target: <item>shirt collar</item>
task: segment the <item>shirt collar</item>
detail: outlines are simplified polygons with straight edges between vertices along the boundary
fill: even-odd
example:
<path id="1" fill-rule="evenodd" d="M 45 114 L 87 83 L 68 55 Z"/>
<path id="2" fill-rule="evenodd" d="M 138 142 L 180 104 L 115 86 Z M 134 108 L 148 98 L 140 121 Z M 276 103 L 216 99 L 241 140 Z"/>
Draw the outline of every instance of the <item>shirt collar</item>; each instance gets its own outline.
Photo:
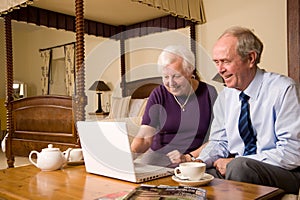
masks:
<path id="1" fill-rule="evenodd" d="M 260 91 L 263 80 L 263 75 L 265 71 L 266 70 L 261 69 L 257 67 L 256 73 L 254 78 L 249 85 L 244 91 L 244 93 L 248 95 L 249 97 L 250 95 L 250 99 L 257 99 L 258 96 Z"/>

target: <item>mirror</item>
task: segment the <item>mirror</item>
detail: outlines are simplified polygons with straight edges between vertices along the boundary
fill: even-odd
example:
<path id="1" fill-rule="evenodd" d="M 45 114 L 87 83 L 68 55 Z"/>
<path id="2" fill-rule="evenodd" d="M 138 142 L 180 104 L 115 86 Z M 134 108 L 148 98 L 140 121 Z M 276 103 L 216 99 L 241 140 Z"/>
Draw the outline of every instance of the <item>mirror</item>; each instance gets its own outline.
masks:
<path id="1" fill-rule="evenodd" d="M 14 100 L 15 100 L 26 97 L 27 95 L 27 85 L 23 82 L 15 80 L 13 84 L 13 92 L 14 90 L 13 94 Z"/>

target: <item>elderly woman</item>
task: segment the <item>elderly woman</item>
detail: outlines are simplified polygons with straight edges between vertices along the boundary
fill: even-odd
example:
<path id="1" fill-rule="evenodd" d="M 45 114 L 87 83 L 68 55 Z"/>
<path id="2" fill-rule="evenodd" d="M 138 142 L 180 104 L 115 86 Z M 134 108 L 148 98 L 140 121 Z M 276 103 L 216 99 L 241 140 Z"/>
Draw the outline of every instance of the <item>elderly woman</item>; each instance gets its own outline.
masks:
<path id="1" fill-rule="evenodd" d="M 149 97 L 143 117 L 142 124 L 138 133 L 131 145 L 132 152 L 137 154 L 144 153 L 141 157 L 141 162 L 149 164 L 164 166 L 175 166 L 179 163 L 194 160 L 195 157 L 198 157 L 201 145 L 206 141 L 212 118 L 212 109 L 217 93 L 214 87 L 206 83 L 202 82 L 197 74 L 195 67 L 195 56 L 190 50 L 183 46 L 168 46 L 163 50 L 158 59 L 158 67 L 162 74 L 163 84 L 153 90 Z"/>

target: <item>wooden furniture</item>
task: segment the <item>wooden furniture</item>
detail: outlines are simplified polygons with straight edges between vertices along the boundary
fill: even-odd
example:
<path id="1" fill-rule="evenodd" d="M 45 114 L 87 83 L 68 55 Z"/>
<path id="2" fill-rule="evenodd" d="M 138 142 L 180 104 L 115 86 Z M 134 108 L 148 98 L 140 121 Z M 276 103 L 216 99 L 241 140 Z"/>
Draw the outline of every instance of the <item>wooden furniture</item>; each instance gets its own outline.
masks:
<path id="1" fill-rule="evenodd" d="M 75 0 L 75 25 L 74 30 L 76 34 L 75 56 L 76 60 L 75 64 L 76 84 L 75 93 L 73 97 L 75 106 L 74 109 L 75 112 L 69 112 L 67 119 L 72 119 L 72 122 L 81 120 L 85 120 L 85 107 L 87 103 L 87 98 L 85 94 L 85 69 L 84 60 L 85 56 L 84 49 L 84 11 L 83 0 Z M 17 146 L 13 145 L 17 140 L 14 139 L 15 135 L 14 131 L 15 131 L 14 125 L 13 110 L 14 105 L 13 98 L 13 64 L 12 27 L 11 22 L 12 18 L 12 14 L 8 13 L 4 18 L 5 27 L 6 43 L 6 72 L 7 76 L 6 81 L 6 97 L 7 119 L 7 128 L 8 136 L 6 142 L 6 155 L 7 159 L 8 167 L 14 167 L 14 153 L 21 145 Z M 61 145 L 69 144 L 68 143 L 73 145 L 78 142 L 73 129 L 71 133 L 71 141 L 66 139 L 61 139 L 58 134 L 55 138 L 60 138 L 52 142 L 53 136 L 51 140 L 52 143 L 56 142 L 56 144 L 65 143 Z M 53 118 L 48 118 L 50 123 L 51 120 L 57 121 L 58 116 L 54 116 L 49 113 Z M 36 138 L 38 134 L 31 135 L 34 136 L 33 140 L 39 141 Z M 71 108 L 73 104 L 71 99 L 72 98 L 68 97 L 70 102 Z M 42 131 L 39 129 L 43 138 L 43 131 L 47 132 L 47 129 Z M 33 147 L 27 146 L 24 148 L 28 150 Z M 21 134 L 19 139 L 33 139 L 31 138 L 22 138 Z M 35 143 L 37 145 L 44 141 L 40 141 Z M 49 134 L 46 138 L 50 139 Z M 53 132 L 57 132 L 57 130 L 53 130 Z M 43 101 L 47 103 L 47 100 Z M 26 145 L 26 143 L 22 144 L 22 145 Z"/>
<path id="2" fill-rule="evenodd" d="M 288 62 L 288 75 L 292 78 L 298 83 L 300 83 L 300 30 L 300 14 L 299 12 L 300 8 L 300 4 L 299 0 L 287 0 L 287 40 Z"/>
<path id="3" fill-rule="evenodd" d="M 131 98 L 136 99 L 148 98 L 153 89 L 162 83 L 162 78 L 160 77 L 151 77 L 153 78 L 148 78 L 136 80 L 134 81 L 126 82 L 126 84 L 124 88 L 121 88 L 124 90 L 125 96 L 131 96 Z"/>
<path id="4" fill-rule="evenodd" d="M 91 112 L 87 114 L 89 114 L 89 116 L 93 117 L 91 118 L 96 118 L 97 120 L 101 120 L 106 118 L 109 114 L 108 112 L 104 113 L 101 113 Z"/>
<path id="5" fill-rule="evenodd" d="M 79 147 L 78 138 L 73 116 L 72 99 L 71 97 L 63 96 L 53 96 L 47 95 L 45 96 L 35 96 L 17 100 L 12 102 L 12 110 L 13 126 L 12 133 L 10 136 L 10 140 L 11 144 L 6 144 L 12 146 L 12 152 L 8 152 L 16 156 L 28 156 L 31 150 L 35 150 L 39 151 L 43 148 L 46 148 L 48 144 L 52 143 L 55 147 L 59 147 L 62 151 L 70 147 Z"/>
<path id="6" fill-rule="evenodd" d="M 0 178 L 1 182 L 0 195 L 0 199 L 89 199 L 96 199 L 102 196 L 113 193 L 123 192 L 127 193 L 138 185 L 133 183 L 123 181 L 86 173 L 84 165 L 78 166 L 67 166 L 61 170 L 45 172 L 32 165 L 27 166 L 7 169 L 0 171 Z M 207 198 L 216 200 L 220 199 L 225 200 L 232 200 L 273 199 L 279 199 L 283 194 L 283 190 L 276 188 L 225 180 L 215 179 L 212 182 L 205 186 L 200 186 L 207 191 Z M 179 185 L 169 177 L 167 177 L 144 183 L 158 185 L 162 184 L 169 185 Z"/>
<path id="7" fill-rule="evenodd" d="M 74 102 L 70 96 L 59 96 L 47 95 L 45 96 L 39 96 L 29 97 L 13 101 L 11 105 L 12 119 L 11 133 L 6 143 L 6 155 L 8 159 L 8 166 L 13 166 L 13 160 L 12 156 L 23 156 L 27 157 L 32 150 L 40 151 L 50 143 L 64 151 L 65 150 L 70 147 L 79 147 L 80 145 L 75 125 L 74 110 L 73 104 Z M 132 98 L 144 98 L 148 97 L 151 91 L 161 83 L 161 77 L 155 77 L 128 82 L 126 89 L 128 95 L 132 95 Z M 95 115 L 99 119 L 103 119 L 108 115 L 100 115 L 102 116 Z"/>
<path id="8" fill-rule="evenodd" d="M 149 78 L 141 79 L 129 82 L 126 83 L 126 88 L 124 88 L 126 97 L 127 96 L 131 96 L 131 99 L 141 99 L 148 98 L 153 89 L 159 86 L 162 82 L 162 81 L 161 77 L 151 77 L 153 78 Z M 108 114 L 110 113 L 99 113 L 91 112 L 87 114 L 92 117 L 100 120 L 105 118 L 110 115 Z"/>
<path id="9" fill-rule="evenodd" d="M 172 16 L 163 17 L 136 24 L 125 26 L 113 26 L 84 19 L 84 0 L 75 0 L 75 18 L 65 15 L 32 7 L 22 8 L 21 14 L 16 10 L 6 15 L 5 16 L 6 53 L 7 77 L 6 83 L 7 89 L 6 97 L 7 117 L 7 127 L 8 135 L 6 149 L 7 162 L 9 167 L 14 167 L 14 152 L 17 151 L 18 146 L 14 146 L 13 142 L 14 134 L 14 129 L 13 124 L 15 123 L 12 114 L 13 99 L 12 95 L 13 75 L 13 61 L 12 30 L 11 21 L 17 17 L 17 20 L 43 25 L 51 27 L 55 27 L 60 29 L 64 27 L 67 30 L 75 31 L 76 33 L 75 54 L 76 61 L 75 72 L 76 81 L 75 93 L 73 97 L 75 106 L 73 116 L 75 121 L 81 121 L 85 120 L 85 107 L 87 103 L 87 98 L 85 92 L 85 67 L 84 62 L 85 58 L 84 47 L 85 46 L 84 37 L 85 32 L 90 33 L 90 28 L 94 30 L 96 26 L 104 33 L 109 33 L 109 35 L 105 34 L 101 36 L 108 37 L 114 36 L 118 33 L 120 33 L 116 39 L 120 41 L 120 46 L 121 74 L 122 80 L 121 84 L 122 92 L 122 96 L 128 96 L 128 93 L 124 95 L 127 91 L 126 89 L 129 84 L 126 79 L 125 52 L 125 40 L 133 37 L 137 37 L 153 33 L 152 29 L 148 31 L 146 27 L 152 27 L 155 23 L 160 29 L 154 32 L 160 31 L 159 32 L 171 29 L 183 28 L 189 26 L 191 26 L 192 33 L 191 34 L 193 40 L 195 40 L 195 24 L 197 23 L 185 19 Z M 42 24 L 49 19 L 56 19 L 56 17 L 62 17 L 61 20 L 52 20 L 52 22 L 66 21 L 66 26 L 60 26 L 65 23 L 60 23 L 59 27 L 54 26 L 52 23 Z M 123 34 L 123 32 L 138 28 L 137 27 L 143 28 L 147 31 L 135 31 L 133 35 L 127 34 Z M 27 16 L 27 13 L 36 13 L 36 15 Z M 27 150 L 29 150 L 31 146 L 27 146 Z M 59 144 L 60 140 L 55 141 Z M 91 24 L 87 26 L 84 24 Z M 97 33 L 96 36 L 100 36 Z"/>

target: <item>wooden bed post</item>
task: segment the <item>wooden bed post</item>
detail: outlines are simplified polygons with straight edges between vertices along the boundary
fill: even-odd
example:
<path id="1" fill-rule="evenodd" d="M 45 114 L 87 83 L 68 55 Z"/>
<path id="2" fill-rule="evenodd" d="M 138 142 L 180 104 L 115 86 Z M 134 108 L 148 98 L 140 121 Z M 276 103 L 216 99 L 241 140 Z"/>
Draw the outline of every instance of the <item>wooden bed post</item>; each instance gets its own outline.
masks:
<path id="1" fill-rule="evenodd" d="M 75 124 L 77 121 L 81 121 L 85 120 L 85 107 L 87 104 L 87 97 L 85 93 L 85 66 L 84 59 L 85 55 L 84 50 L 85 52 L 84 45 L 84 9 L 83 0 L 76 0 L 75 3 L 75 7 L 76 29 L 76 67 L 75 78 L 76 76 L 76 81 L 75 96 L 73 105 L 73 109 L 75 112 Z"/>
<path id="2" fill-rule="evenodd" d="M 194 54 L 196 58 L 197 57 L 196 52 L 197 54 L 196 49 L 196 26 L 195 28 L 196 23 L 192 22 L 190 26 L 190 40 L 191 50 Z M 195 66 L 197 66 L 197 63 L 196 64 L 195 62 Z M 195 61 L 196 63 L 197 59 L 195 59 Z"/>
<path id="3" fill-rule="evenodd" d="M 121 85 L 120 85 L 122 89 L 122 97 L 123 97 L 127 96 L 126 81 L 126 73 L 125 52 L 125 36 L 126 38 L 125 31 L 126 30 L 125 26 L 120 26 L 120 55 L 121 73 Z"/>
<path id="4" fill-rule="evenodd" d="M 14 126 L 12 116 L 12 112 L 13 90 L 13 65 L 12 36 L 11 17 L 11 13 L 10 13 L 6 15 L 5 16 L 5 27 L 6 49 L 6 100 L 5 104 L 7 111 L 7 127 L 8 137 L 6 140 L 6 151 L 7 163 L 9 168 L 13 168 L 14 166 L 14 156 L 12 152 L 12 142 L 11 138 L 12 134 L 14 131 Z"/>

